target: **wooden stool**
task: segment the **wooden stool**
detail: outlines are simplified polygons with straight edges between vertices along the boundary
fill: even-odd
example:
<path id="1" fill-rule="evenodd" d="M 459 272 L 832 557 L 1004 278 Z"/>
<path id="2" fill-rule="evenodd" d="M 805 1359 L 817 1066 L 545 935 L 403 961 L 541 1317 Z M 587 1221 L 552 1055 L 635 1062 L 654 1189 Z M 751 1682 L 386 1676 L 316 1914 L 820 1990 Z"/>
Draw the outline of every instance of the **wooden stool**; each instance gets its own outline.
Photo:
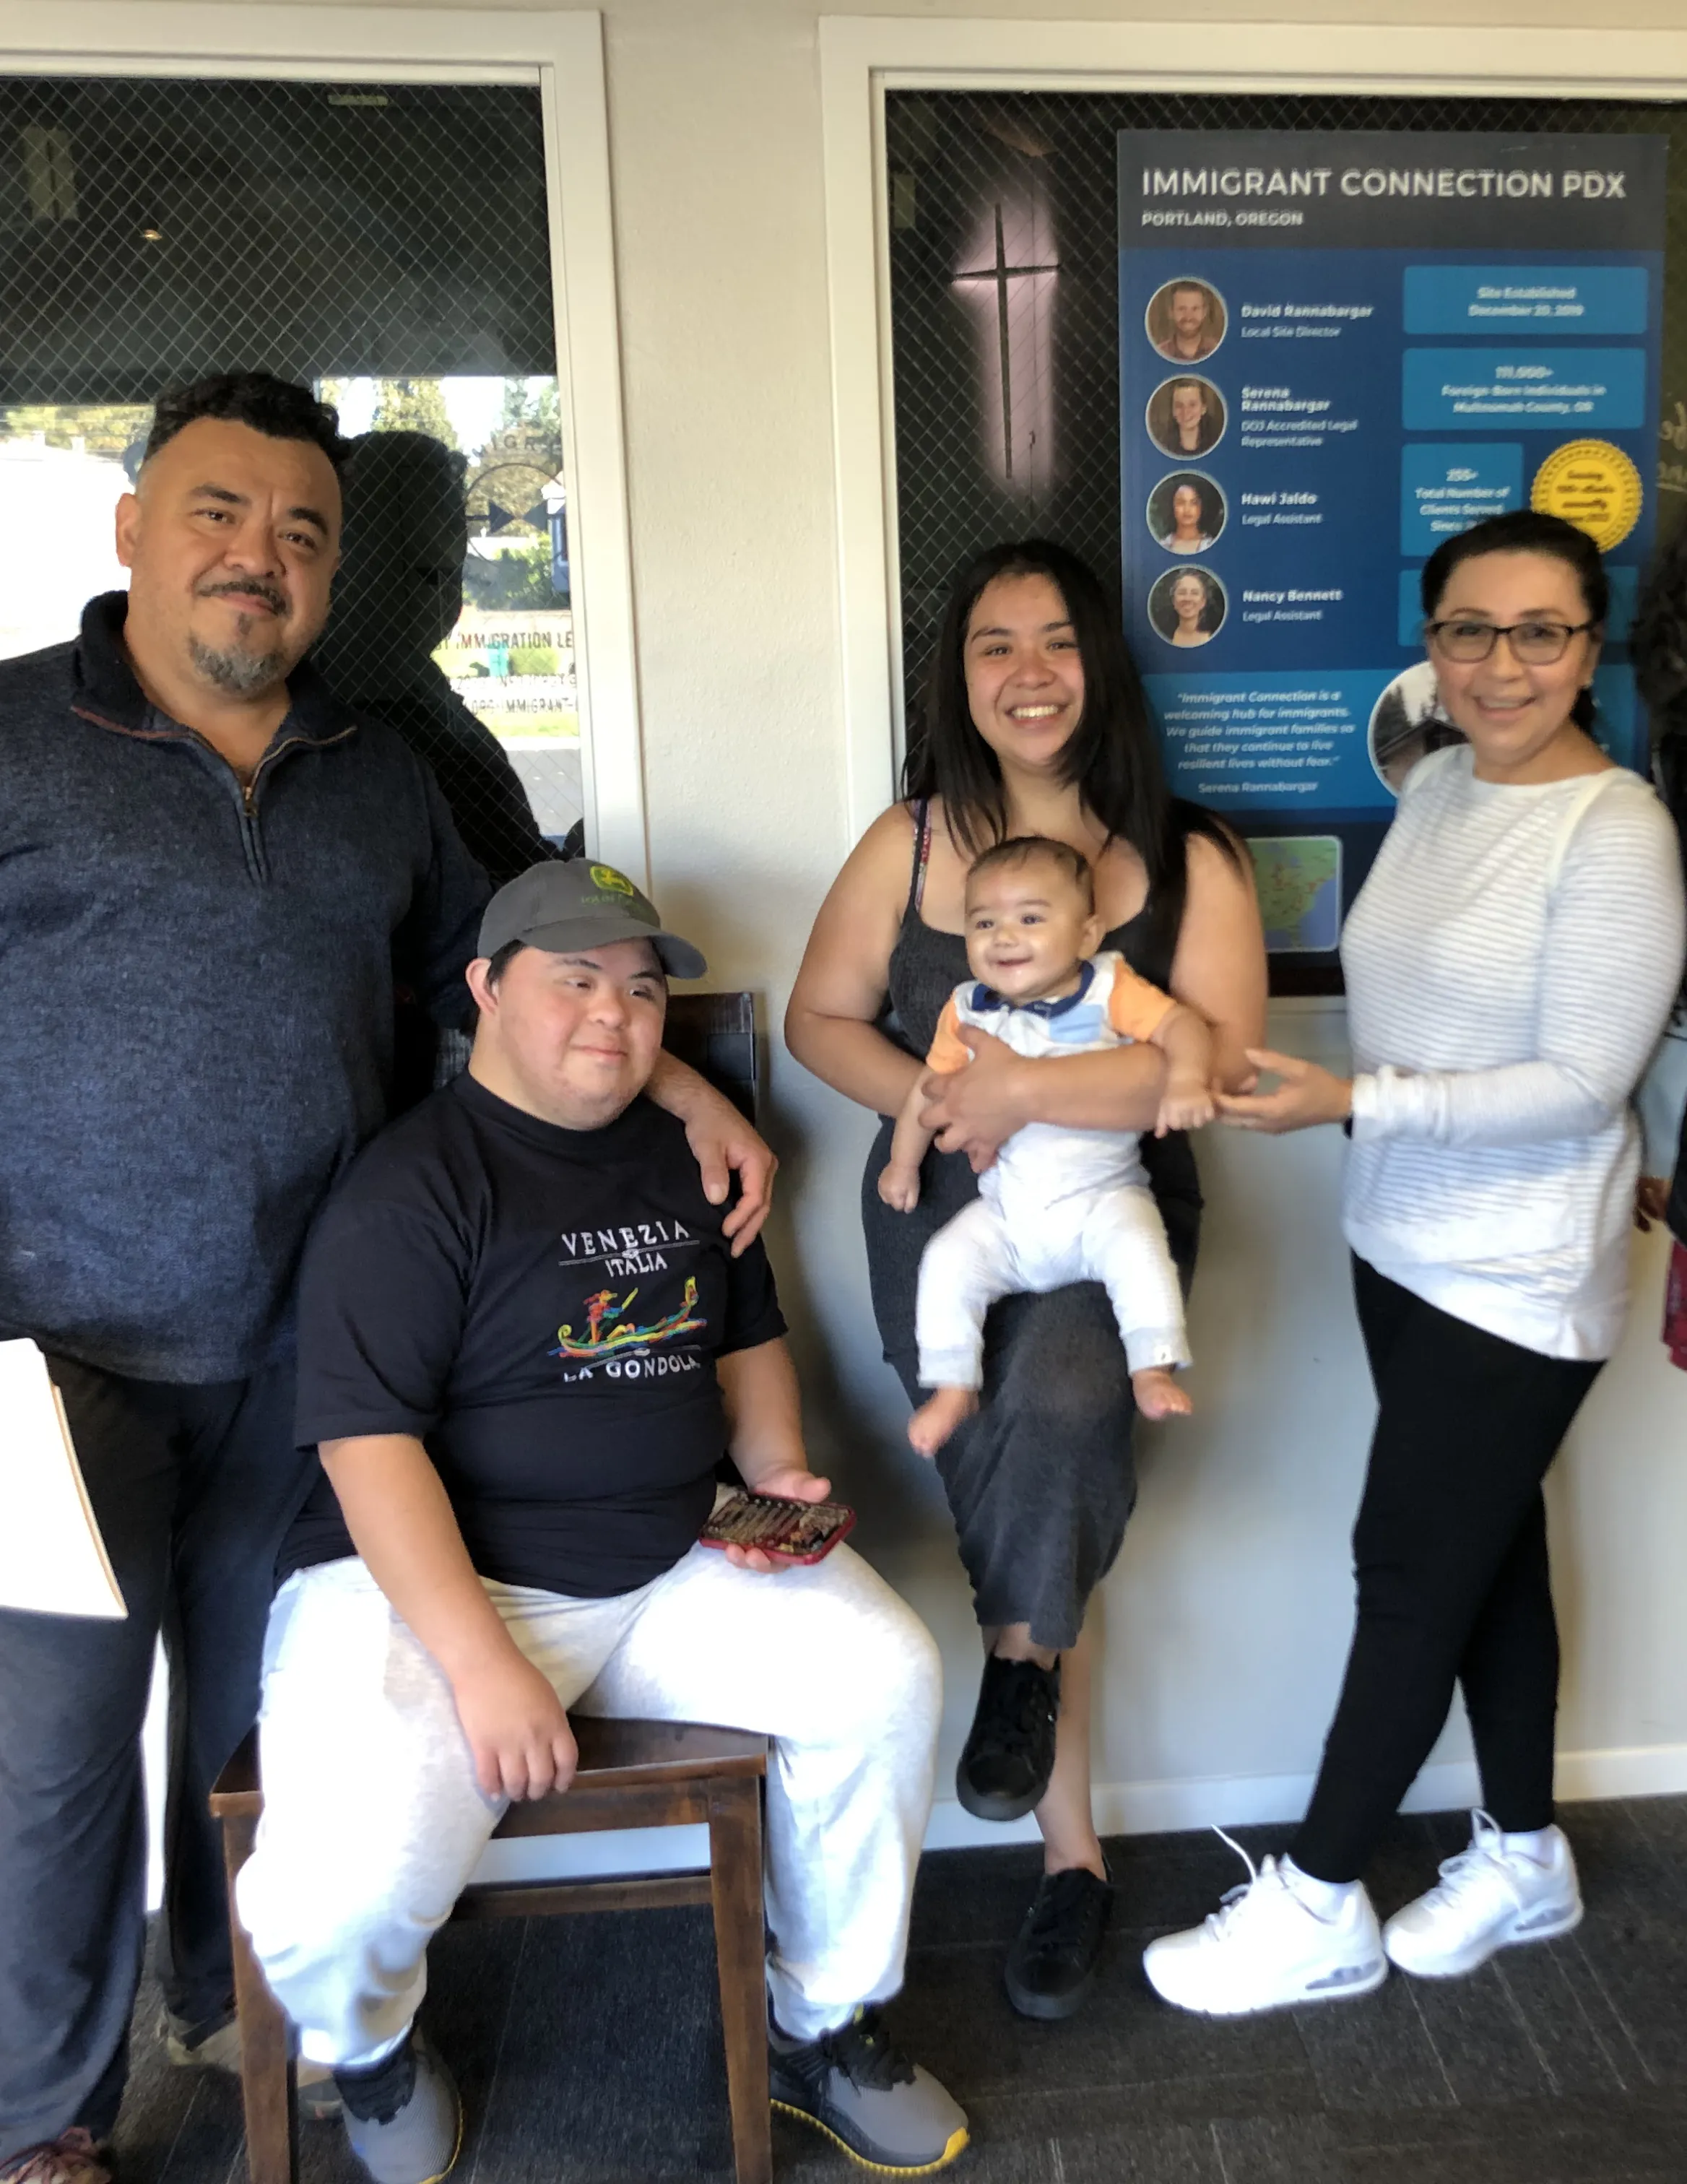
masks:
<path id="1" fill-rule="evenodd" d="M 738 2184 L 770 2184 L 771 2159 L 767 2047 L 760 1790 L 766 1767 L 766 1739 L 760 1735 L 696 1724 L 579 1718 L 571 1720 L 580 1756 L 577 1774 L 566 1793 L 512 1806 L 494 1831 L 494 1839 L 706 1823 L 710 1831 L 710 1869 L 591 1880 L 532 1881 L 470 1886 L 453 1913 L 457 1919 L 712 1903 L 736 2170 Z M 297 2184 L 298 2151 L 292 2043 L 287 2020 L 267 1986 L 235 1910 L 234 1879 L 251 1852 L 263 1802 L 254 1731 L 224 1769 L 210 1797 L 211 1811 L 221 1822 L 229 1889 L 250 2184 Z"/>

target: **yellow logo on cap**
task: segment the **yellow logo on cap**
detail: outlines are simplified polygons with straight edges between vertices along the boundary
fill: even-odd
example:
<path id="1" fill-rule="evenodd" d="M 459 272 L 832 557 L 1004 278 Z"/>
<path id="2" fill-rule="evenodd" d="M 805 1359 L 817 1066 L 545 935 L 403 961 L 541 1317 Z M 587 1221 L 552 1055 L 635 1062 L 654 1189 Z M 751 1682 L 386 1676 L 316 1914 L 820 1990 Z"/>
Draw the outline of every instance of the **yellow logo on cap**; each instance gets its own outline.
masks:
<path id="1" fill-rule="evenodd" d="M 632 882 L 614 868 L 600 864 L 594 864 L 590 868 L 590 875 L 596 886 L 604 891 L 621 894 L 631 897 L 636 895 L 636 890 Z"/>

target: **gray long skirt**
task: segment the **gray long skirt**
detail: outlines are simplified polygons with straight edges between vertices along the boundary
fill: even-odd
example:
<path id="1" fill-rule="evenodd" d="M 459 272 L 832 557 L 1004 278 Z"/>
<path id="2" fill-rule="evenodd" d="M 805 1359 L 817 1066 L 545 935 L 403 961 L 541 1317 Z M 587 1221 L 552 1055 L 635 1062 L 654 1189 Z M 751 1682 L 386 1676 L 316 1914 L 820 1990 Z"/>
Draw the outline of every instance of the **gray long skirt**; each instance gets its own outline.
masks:
<path id="1" fill-rule="evenodd" d="M 1104 1287 L 1086 1282 L 1043 1295 L 1008 1296 L 992 1307 L 985 1324 L 984 1383 L 979 1412 L 955 1434 L 937 1457 L 981 1625 L 1028 1624 L 1033 1643 L 1062 1650 L 1076 1643 L 1089 1595 L 1116 1560 L 1137 1495 L 1132 1440 L 1135 1409 L 1126 1357 Z M 921 1401 L 913 1323 L 920 1256 L 929 1237 L 976 1195 L 976 1181 L 964 1156 L 930 1153 L 921 1171 L 921 1201 L 911 1214 L 897 1213 L 877 1197 L 877 1181 L 888 1157 L 893 1123 L 884 1122 L 870 1155 L 863 1182 L 862 1210 L 875 1313 L 887 1357 L 914 1404 Z M 1188 1139 L 1144 1139 L 1144 1156 L 1186 1292 L 1193 1272 L 1202 1202 Z"/>

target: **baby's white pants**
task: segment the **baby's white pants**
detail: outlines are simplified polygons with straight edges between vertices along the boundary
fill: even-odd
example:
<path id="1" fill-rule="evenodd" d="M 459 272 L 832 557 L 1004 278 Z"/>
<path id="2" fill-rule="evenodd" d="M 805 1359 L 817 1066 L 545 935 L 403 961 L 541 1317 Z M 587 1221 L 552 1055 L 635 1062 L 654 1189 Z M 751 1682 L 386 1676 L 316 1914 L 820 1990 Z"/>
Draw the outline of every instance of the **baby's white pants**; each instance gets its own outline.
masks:
<path id="1" fill-rule="evenodd" d="M 652 1584 L 610 1599 L 578 1599 L 487 1582 L 485 1587 L 515 1642 L 571 1709 L 603 1715 L 717 1723 L 771 1736 L 766 1792 L 770 1997 L 781 2028 L 809 2040 L 846 2020 L 856 2004 L 888 1999 L 901 1985 L 913 1877 L 932 1800 L 941 1682 L 936 1646 L 913 1611 L 846 1545 L 819 1563 L 764 1575 L 732 1568 L 720 1552 L 698 1546 Z M 346 2067 L 376 2061 L 404 2036 L 425 1992 L 426 1943 L 448 1917 L 505 1806 L 480 1793 L 447 1680 L 356 1558 L 298 1573 L 282 1587 L 270 1614 L 259 1734 L 264 1804 L 255 1852 L 238 1877 L 237 1908 L 274 1994 L 298 2029 L 306 2059 Z"/>
<path id="2" fill-rule="evenodd" d="M 1106 1286 L 1132 1372 L 1189 1363 L 1181 1290 L 1157 1206 L 1147 1187 L 1125 1185 L 1056 1200 L 1029 1209 L 1022 1197 L 1010 1200 L 1007 1215 L 982 1195 L 933 1236 L 921 1257 L 916 1307 L 921 1385 L 978 1389 L 983 1384 L 983 1322 L 990 1303 L 1010 1293 L 1041 1293 L 1088 1279 Z"/>

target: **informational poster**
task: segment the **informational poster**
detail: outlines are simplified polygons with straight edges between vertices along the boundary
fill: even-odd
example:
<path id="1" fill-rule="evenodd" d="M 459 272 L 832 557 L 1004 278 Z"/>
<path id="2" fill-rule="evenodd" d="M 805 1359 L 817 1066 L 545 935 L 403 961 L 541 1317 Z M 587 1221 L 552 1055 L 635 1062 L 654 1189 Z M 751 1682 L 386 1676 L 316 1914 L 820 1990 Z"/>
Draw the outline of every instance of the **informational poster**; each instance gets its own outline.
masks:
<path id="1" fill-rule="evenodd" d="M 1423 749 L 1457 738 L 1439 715 L 1420 635 L 1419 573 L 1437 543 L 1491 514 L 1531 504 L 1578 521 L 1606 554 L 1615 609 L 1596 686 L 1602 738 L 1615 758 L 1644 767 L 1644 733 L 1622 644 L 1650 545 L 1657 419 L 1666 143 L 1656 137 L 1358 132 L 1127 131 L 1119 136 L 1122 526 L 1127 627 L 1162 732 L 1174 790 L 1227 815 L 1250 843 L 1268 936 L 1283 987 L 1328 983 L 1342 919 L 1386 828 L 1399 780 Z"/>

